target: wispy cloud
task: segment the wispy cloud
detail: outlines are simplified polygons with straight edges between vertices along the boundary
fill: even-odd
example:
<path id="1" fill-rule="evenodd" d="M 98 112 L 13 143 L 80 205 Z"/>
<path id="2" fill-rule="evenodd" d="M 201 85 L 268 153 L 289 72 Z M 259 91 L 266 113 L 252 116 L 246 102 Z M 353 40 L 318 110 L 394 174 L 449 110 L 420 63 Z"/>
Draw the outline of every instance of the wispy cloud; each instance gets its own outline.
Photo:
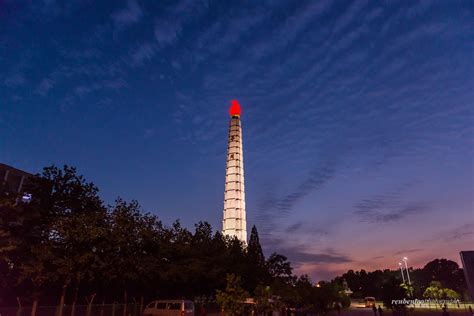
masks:
<path id="1" fill-rule="evenodd" d="M 261 59 L 262 58 L 267 58 L 292 44 L 302 33 L 308 30 L 309 26 L 317 21 L 319 16 L 320 16 L 330 9 L 332 2 L 324 0 L 326 1 L 309 2 L 287 15 L 287 18 L 279 24 L 272 34 L 272 36 L 266 36 L 249 48 L 249 52 L 251 53 L 253 58 Z"/>
<path id="2" fill-rule="evenodd" d="M 145 130 L 143 134 L 143 137 L 146 139 L 152 138 L 156 133 L 156 129 L 154 128 L 149 128 L 145 129 Z"/>
<path id="3" fill-rule="evenodd" d="M 128 0 L 126 7 L 113 13 L 111 17 L 117 27 L 120 28 L 136 23 L 142 18 L 143 14 L 142 9 L 136 0 Z"/>
<path id="4" fill-rule="evenodd" d="M 280 199 L 274 203 L 276 210 L 286 213 L 290 211 L 296 203 L 305 197 L 313 191 L 319 189 L 330 179 L 334 176 L 335 166 L 331 163 L 314 169 L 310 172 L 307 178 L 296 187 L 294 191 L 288 194 Z"/>
<path id="5" fill-rule="evenodd" d="M 271 251 L 283 254 L 289 258 L 292 263 L 297 267 L 299 267 L 304 264 L 309 264 L 316 265 L 318 264 L 335 263 L 333 264 L 350 262 L 353 260 L 349 256 L 342 254 L 331 248 L 322 249 L 322 251 L 317 252 L 311 251 L 307 245 L 299 243 L 295 244 L 292 244 L 280 237 L 266 238 L 266 243 L 270 244 L 273 246 Z"/>
<path id="6" fill-rule="evenodd" d="M 81 50 L 79 49 L 70 49 L 62 47 L 60 47 L 58 51 L 59 51 L 60 55 L 66 58 L 76 60 L 88 60 L 100 58 L 102 56 L 102 52 L 99 49 L 95 48 L 86 48 Z"/>
<path id="7" fill-rule="evenodd" d="M 328 264 L 335 263 L 345 263 L 353 261 L 347 256 L 341 254 L 325 253 L 311 253 L 296 251 L 292 248 L 288 248 L 286 249 L 280 249 L 281 253 L 285 253 L 294 263 L 298 265 L 304 263 L 317 264 L 330 263 Z"/>
<path id="8" fill-rule="evenodd" d="M 271 243 L 272 236 L 275 232 L 281 230 L 279 222 L 282 218 L 287 218 L 297 203 L 301 201 L 312 192 L 322 188 L 335 174 L 335 166 L 331 163 L 314 169 L 307 175 L 305 179 L 288 193 L 281 195 L 276 194 L 274 181 L 269 187 L 273 189 L 260 196 L 255 208 L 254 206 L 253 217 L 262 234 L 266 239 L 265 244 L 272 248 L 277 245 Z M 308 227 L 304 224 L 296 223 L 290 226 L 285 229 L 286 233 L 296 232 L 300 235 L 310 234 L 314 237 L 327 235 L 329 227 L 323 229 L 316 227 Z"/>
<path id="9" fill-rule="evenodd" d="M 174 43 L 178 38 L 182 30 L 182 22 L 178 20 L 166 19 L 157 19 L 155 23 L 154 32 L 155 38 L 160 46 L 165 46 Z"/>
<path id="10" fill-rule="evenodd" d="M 37 18 L 39 14 L 42 19 L 53 19 L 57 18 L 61 16 L 69 16 L 78 8 L 82 5 L 84 1 L 78 0 L 63 1 L 53 0 L 40 0 L 38 1 L 32 2 L 28 8 L 30 12 L 28 13 Z"/>
<path id="11" fill-rule="evenodd" d="M 13 88 L 24 85 L 26 83 L 26 79 L 24 75 L 21 73 L 13 73 L 5 78 L 3 82 L 5 86 L 6 86 L 9 88 Z"/>
<path id="12" fill-rule="evenodd" d="M 88 94 L 95 91 L 106 89 L 110 89 L 115 90 L 126 87 L 127 85 L 125 81 L 121 79 L 116 79 L 114 80 L 110 80 L 98 81 L 91 84 L 81 85 L 75 87 L 73 91 L 76 96 L 82 98 L 86 96 Z"/>
<path id="13" fill-rule="evenodd" d="M 369 1 L 363 0 L 361 1 L 354 1 L 351 6 L 347 8 L 345 12 L 335 20 L 335 23 L 333 27 L 333 33 L 337 33 L 343 30 L 348 26 L 354 21 L 356 16 L 360 13 L 362 9 L 367 6 L 368 2 Z"/>
<path id="14" fill-rule="evenodd" d="M 368 198 L 363 199 L 354 205 L 355 210 L 352 212 L 362 221 L 372 223 L 390 223 L 399 221 L 413 215 L 424 213 L 429 211 L 429 206 L 423 202 L 409 202 L 403 200 L 403 194 L 417 182 L 403 184 L 391 192 L 381 194 L 377 194 Z"/>
<path id="15" fill-rule="evenodd" d="M 416 249 L 410 249 L 398 251 L 393 254 L 396 255 L 401 255 L 413 253 L 419 252 L 423 250 L 424 249 L 418 248 L 414 248 Z"/>
<path id="16" fill-rule="evenodd" d="M 130 54 L 132 65 L 137 66 L 141 66 L 146 62 L 152 59 L 155 55 L 157 51 L 157 47 L 152 43 L 150 43 L 146 42 L 133 49 L 130 53 Z"/>
<path id="17" fill-rule="evenodd" d="M 466 223 L 447 231 L 440 235 L 443 240 L 447 242 L 453 242 L 463 240 L 472 240 L 474 236 L 474 223 Z"/>
<path id="18" fill-rule="evenodd" d="M 328 236 L 330 232 L 330 228 L 328 223 L 324 223 L 323 225 L 315 225 L 314 223 L 307 221 L 299 221 L 289 226 L 283 231 L 286 233 L 290 235 L 295 233 L 300 234 L 308 234 L 314 237 L 317 236 Z"/>
<path id="19" fill-rule="evenodd" d="M 300 221 L 287 227 L 286 230 L 287 233 L 293 233 L 298 231 L 301 230 L 304 224 L 305 223 Z"/>
<path id="20" fill-rule="evenodd" d="M 184 0 L 181 0 L 174 3 L 170 6 L 164 9 L 164 13 L 155 18 L 154 35 L 157 42 L 160 47 L 165 47 L 174 44 L 179 38 L 187 24 L 200 18 L 201 14 L 205 13 L 207 9 L 207 2 L 200 2 Z"/>
<path id="21" fill-rule="evenodd" d="M 49 78 L 43 78 L 40 82 L 35 92 L 42 96 L 46 96 L 50 90 L 54 87 L 55 83 L 55 81 Z"/>

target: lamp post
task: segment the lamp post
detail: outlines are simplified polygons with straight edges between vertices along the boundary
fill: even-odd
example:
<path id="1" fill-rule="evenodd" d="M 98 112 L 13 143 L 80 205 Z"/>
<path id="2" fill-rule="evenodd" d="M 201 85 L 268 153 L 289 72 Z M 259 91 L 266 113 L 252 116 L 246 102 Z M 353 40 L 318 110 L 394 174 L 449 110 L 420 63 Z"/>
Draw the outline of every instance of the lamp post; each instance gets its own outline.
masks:
<path id="1" fill-rule="evenodd" d="M 398 264 L 400 268 L 402 278 L 403 282 L 404 283 L 405 283 L 405 279 L 403 271 L 402 263 L 400 261 Z"/>
<path id="2" fill-rule="evenodd" d="M 405 266 L 406 271 L 407 273 L 407 277 L 409 285 L 411 285 L 411 279 L 410 281 L 409 271 L 407 266 L 407 262 L 408 258 L 406 257 L 403 258 L 403 259 Z"/>
<path id="3" fill-rule="evenodd" d="M 411 282 L 409 274 L 408 265 L 407 267 L 407 262 L 408 258 L 406 257 L 404 257 L 403 260 L 405 265 L 405 269 L 407 273 L 407 277 L 409 286 L 408 285 L 409 291 L 408 291 L 411 298 L 413 295 L 412 287 L 411 286 Z"/>

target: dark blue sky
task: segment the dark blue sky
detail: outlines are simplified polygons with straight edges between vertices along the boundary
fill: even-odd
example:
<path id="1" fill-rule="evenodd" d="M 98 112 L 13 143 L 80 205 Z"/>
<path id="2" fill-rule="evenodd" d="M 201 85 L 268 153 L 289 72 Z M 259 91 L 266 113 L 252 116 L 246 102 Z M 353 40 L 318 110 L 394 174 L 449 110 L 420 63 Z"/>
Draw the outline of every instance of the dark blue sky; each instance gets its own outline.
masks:
<path id="1" fill-rule="evenodd" d="M 276 250 L 288 255 L 300 273 L 309 273 L 315 279 L 327 278 L 346 269 L 396 268 L 400 257 L 407 255 L 415 266 L 439 256 L 458 261 L 458 251 L 472 248 L 474 217 L 473 185 L 474 23 L 473 1 L 196 1 L 102 1 L 54 0 L 34 1 L 0 0 L 0 161 L 31 172 L 39 172 L 43 166 L 70 164 L 99 186 L 104 200 L 111 203 L 116 196 L 140 201 L 145 210 L 156 213 L 167 225 L 178 217 L 188 228 L 200 220 L 206 220 L 219 230 L 222 213 L 229 100 L 237 98 L 242 106 L 248 225 L 257 224 L 266 252 Z"/>

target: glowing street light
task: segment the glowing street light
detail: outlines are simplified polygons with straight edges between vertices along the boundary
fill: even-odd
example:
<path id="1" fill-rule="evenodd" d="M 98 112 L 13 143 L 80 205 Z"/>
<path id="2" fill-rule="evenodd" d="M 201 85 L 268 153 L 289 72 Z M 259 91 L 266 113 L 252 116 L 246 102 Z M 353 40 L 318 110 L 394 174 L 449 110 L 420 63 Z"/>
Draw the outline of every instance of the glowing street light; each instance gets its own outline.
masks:
<path id="1" fill-rule="evenodd" d="M 399 262 L 398 265 L 399 265 L 402 277 L 403 283 L 405 283 L 405 279 L 403 271 L 403 267 L 401 262 Z"/>
<path id="2" fill-rule="evenodd" d="M 407 262 L 408 258 L 406 257 L 403 258 L 403 259 L 405 266 L 405 268 L 407 272 L 407 277 L 409 285 L 411 285 L 411 279 L 410 281 L 409 271 L 407 266 Z"/>

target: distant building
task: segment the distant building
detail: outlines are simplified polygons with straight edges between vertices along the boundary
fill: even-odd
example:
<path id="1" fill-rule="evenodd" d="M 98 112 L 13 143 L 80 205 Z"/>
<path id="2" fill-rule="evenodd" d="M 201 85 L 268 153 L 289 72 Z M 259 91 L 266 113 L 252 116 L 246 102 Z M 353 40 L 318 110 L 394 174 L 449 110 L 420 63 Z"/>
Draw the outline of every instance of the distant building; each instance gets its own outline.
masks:
<path id="1" fill-rule="evenodd" d="M 24 194 L 23 199 L 26 203 L 31 197 L 25 191 L 25 187 L 27 183 L 29 178 L 33 177 L 33 175 L 27 172 L 18 169 L 8 165 L 0 163 L 0 181 L 1 185 L 0 188 L 8 193 L 15 194 Z"/>
<path id="2" fill-rule="evenodd" d="M 460 254 L 466 281 L 468 286 L 469 293 L 472 299 L 474 300 L 474 251 L 461 251 Z"/>

